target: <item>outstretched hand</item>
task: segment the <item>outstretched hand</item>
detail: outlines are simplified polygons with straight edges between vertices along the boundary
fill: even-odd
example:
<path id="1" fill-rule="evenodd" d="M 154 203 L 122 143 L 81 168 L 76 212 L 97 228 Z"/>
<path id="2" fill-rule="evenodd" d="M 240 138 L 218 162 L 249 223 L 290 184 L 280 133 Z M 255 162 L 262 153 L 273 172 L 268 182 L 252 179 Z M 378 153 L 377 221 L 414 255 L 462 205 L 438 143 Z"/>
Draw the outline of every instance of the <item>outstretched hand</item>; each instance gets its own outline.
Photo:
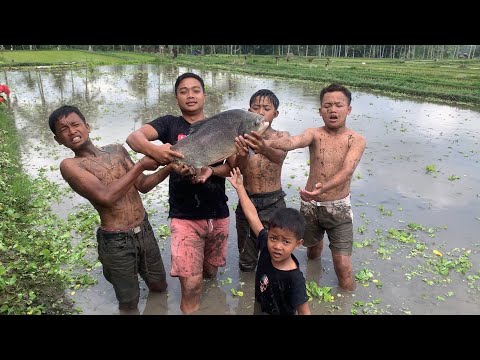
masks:
<path id="1" fill-rule="evenodd" d="M 242 186 L 243 186 L 243 176 L 241 173 L 239 168 L 237 167 L 235 168 L 233 168 L 230 172 L 230 177 L 225 178 L 232 184 L 232 186 L 236 189 L 237 189 Z"/>
<path id="2" fill-rule="evenodd" d="M 319 182 L 320 183 L 315 184 L 315 188 L 314 190 L 310 192 L 305 189 L 301 189 L 299 192 L 301 199 L 307 202 L 314 201 L 320 201 L 320 194 L 322 193 L 323 185 L 323 184 Z"/>

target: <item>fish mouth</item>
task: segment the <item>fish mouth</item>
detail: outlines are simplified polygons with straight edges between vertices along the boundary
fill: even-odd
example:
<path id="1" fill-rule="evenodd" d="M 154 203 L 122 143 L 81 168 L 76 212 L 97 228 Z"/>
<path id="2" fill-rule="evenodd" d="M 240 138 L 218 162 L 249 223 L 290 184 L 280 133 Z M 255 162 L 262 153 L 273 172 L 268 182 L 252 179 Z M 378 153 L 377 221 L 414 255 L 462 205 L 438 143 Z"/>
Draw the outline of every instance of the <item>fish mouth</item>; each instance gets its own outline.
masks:
<path id="1" fill-rule="evenodd" d="M 262 120 L 261 124 L 260 122 L 260 126 L 257 131 L 257 132 L 261 133 L 265 131 L 268 127 L 270 123 L 266 121 Z"/>

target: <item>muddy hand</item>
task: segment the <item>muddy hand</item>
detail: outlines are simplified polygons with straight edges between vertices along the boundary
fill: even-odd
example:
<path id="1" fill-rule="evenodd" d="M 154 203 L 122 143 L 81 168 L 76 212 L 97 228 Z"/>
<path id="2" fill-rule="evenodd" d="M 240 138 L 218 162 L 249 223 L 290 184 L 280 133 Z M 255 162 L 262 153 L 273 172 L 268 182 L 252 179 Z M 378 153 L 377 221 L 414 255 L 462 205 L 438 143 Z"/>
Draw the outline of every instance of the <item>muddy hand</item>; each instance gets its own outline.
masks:
<path id="1" fill-rule="evenodd" d="M 158 163 L 162 165 L 166 165 L 174 161 L 179 158 L 184 158 L 184 156 L 180 153 L 176 151 L 170 149 L 172 145 L 168 143 L 164 144 L 156 147 L 153 156 Z"/>
<path id="2" fill-rule="evenodd" d="M 301 189 L 299 193 L 302 200 L 309 202 L 313 200 L 314 201 L 321 201 L 320 199 L 320 195 L 322 192 L 323 184 L 321 183 L 317 183 L 314 190 L 310 192 L 305 189 Z"/>
<path id="3" fill-rule="evenodd" d="M 251 148 L 253 149 L 256 154 L 263 154 L 267 145 L 262 137 L 259 133 L 255 131 L 251 131 L 250 134 L 245 134 L 244 136 L 246 140 L 246 144 Z"/>

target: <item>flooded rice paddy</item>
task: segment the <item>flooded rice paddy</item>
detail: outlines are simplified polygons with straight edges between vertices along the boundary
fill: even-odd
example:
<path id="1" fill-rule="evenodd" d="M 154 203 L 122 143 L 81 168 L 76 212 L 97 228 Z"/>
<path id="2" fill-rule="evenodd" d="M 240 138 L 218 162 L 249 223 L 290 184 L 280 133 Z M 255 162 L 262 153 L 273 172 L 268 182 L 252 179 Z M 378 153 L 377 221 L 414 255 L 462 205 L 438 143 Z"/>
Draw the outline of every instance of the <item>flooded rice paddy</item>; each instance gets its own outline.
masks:
<path id="1" fill-rule="evenodd" d="M 313 314 L 480 314 L 480 162 L 480 110 L 378 95 L 352 89 L 352 111 L 346 125 L 367 137 L 367 147 L 354 176 L 351 190 L 354 215 L 354 238 L 353 265 L 359 284 L 354 294 L 338 291 L 330 251 L 326 245 L 321 260 L 307 262 L 305 247 L 295 252 L 308 282 L 313 280 L 321 287 L 330 287 L 334 301 L 326 302 L 313 297 L 310 306 Z M 8 83 L 16 123 L 22 138 L 22 160 L 25 168 L 33 177 L 43 170 L 60 187 L 67 187 L 57 168 L 62 158 L 72 156 L 71 150 L 57 145 L 47 124 L 49 113 L 63 104 L 78 105 L 92 128 L 91 137 L 98 147 L 114 142 L 124 144 L 128 134 L 147 122 L 163 114 L 179 114 L 173 93 L 173 85 L 178 75 L 187 71 L 196 72 L 204 78 L 206 86 L 206 116 L 232 108 L 247 109 L 250 96 L 259 89 L 268 88 L 275 92 L 280 101 L 279 116 L 273 122 L 273 128 L 297 134 L 307 127 L 318 127 L 324 125 L 318 113 L 320 89 L 327 84 L 282 80 L 170 66 L 140 65 L 55 70 L 7 71 L 0 73 L 0 83 Z M 234 211 L 237 201 L 235 190 L 227 183 L 231 219 L 227 266 L 219 271 L 217 279 L 204 282 L 201 308 L 196 314 L 253 314 L 254 274 L 239 272 Z M 112 286 L 103 277 L 100 266 L 92 270 L 99 283 L 88 288 L 78 290 L 71 295 L 82 314 L 119 314 Z M 167 273 L 170 268 L 170 246 L 165 231 L 168 224 L 168 180 L 143 197 L 159 241 Z M 299 208 L 298 189 L 305 185 L 308 174 L 308 148 L 289 152 L 283 167 L 282 183 L 287 195 L 287 205 Z M 138 314 L 179 314 L 180 288 L 178 279 L 167 276 L 168 290 L 161 294 L 149 294 L 143 281 Z M 62 218 L 84 206 L 93 209 L 86 200 L 71 191 L 63 201 L 51 206 Z M 233 295 L 242 290 L 243 296 Z"/>

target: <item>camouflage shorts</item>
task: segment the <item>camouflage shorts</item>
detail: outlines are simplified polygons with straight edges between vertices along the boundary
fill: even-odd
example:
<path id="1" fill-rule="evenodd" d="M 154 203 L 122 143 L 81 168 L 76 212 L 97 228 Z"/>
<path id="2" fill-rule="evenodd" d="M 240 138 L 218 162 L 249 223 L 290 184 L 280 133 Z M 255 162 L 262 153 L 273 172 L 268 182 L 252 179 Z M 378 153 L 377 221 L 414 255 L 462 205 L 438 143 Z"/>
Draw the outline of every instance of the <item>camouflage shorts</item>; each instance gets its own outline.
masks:
<path id="1" fill-rule="evenodd" d="M 301 204 L 300 211 L 304 216 L 306 221 L 306 226 L 304 238 L 304 246 L 309 247 L 314 246 L 323 239 L 326 231 L 329 241 L 329 247 L 333 253 L 344 255 L 351 255 L 353 242 L 353 214 L 350 201 L 350 194 L 346 197 L 339 200 L 320 202 L 306 202 L 302 200 Z"/>

